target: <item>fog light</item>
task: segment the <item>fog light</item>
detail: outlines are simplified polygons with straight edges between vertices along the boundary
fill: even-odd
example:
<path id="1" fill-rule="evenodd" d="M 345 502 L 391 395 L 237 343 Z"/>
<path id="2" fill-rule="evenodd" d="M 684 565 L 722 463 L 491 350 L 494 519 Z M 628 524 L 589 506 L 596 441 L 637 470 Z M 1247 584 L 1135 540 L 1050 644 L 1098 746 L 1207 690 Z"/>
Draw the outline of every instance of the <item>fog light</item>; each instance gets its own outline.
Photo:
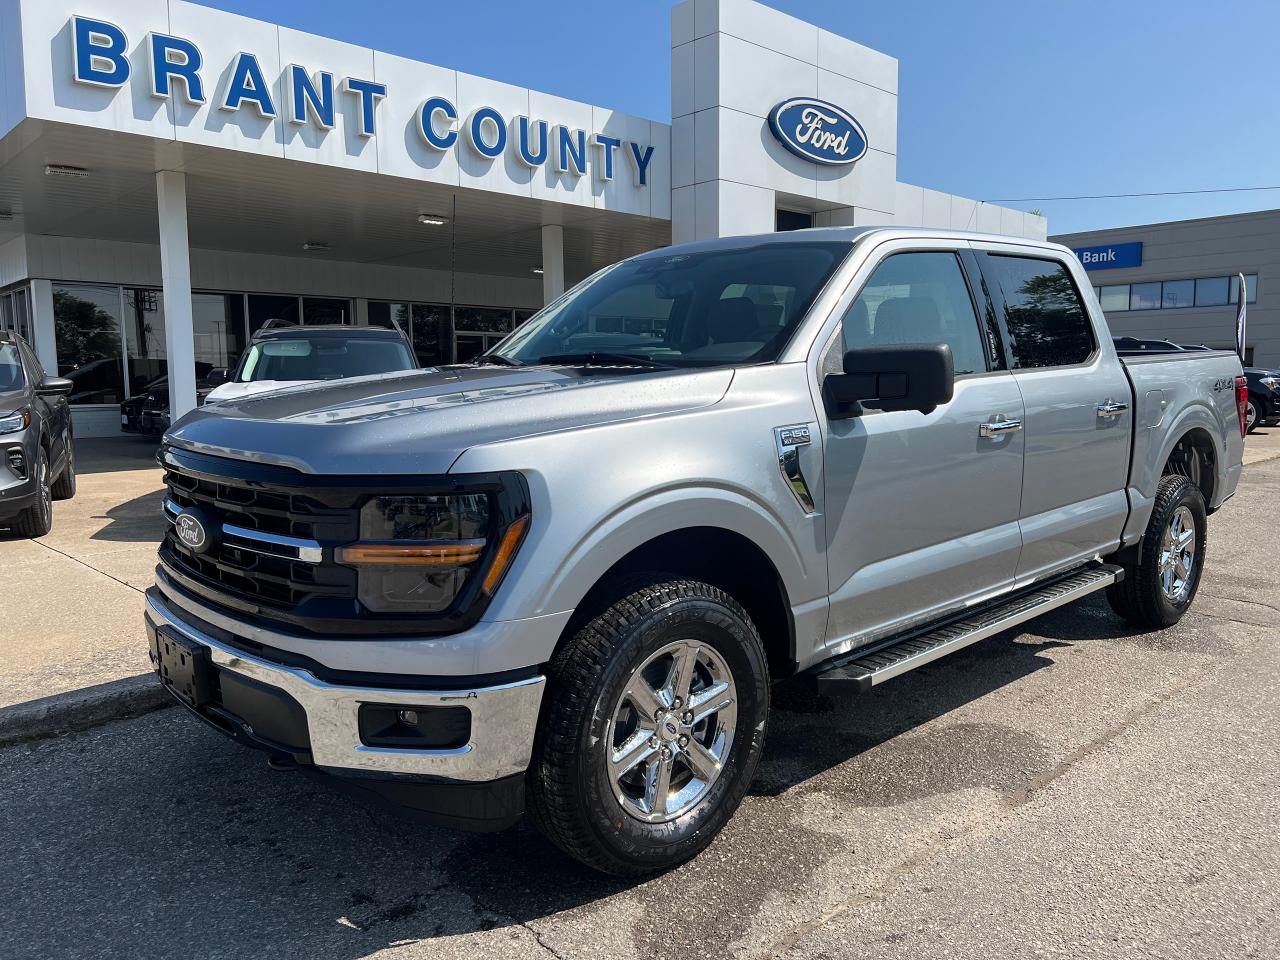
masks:
<path id="1" fill-rule="evenodd" d="M 363 704 L 359 707 L 358 724 L 361 743 L 367 746 L 401 749 L 457 749 L 469 743 L 471 732 L 471 712 L 465 706 L 421 706 L 405 708 L 391 705 Z"/>
<path id="2" fill-rule="evenodd" d="M 6 460 L 9 468 L 19 479 L 26 479 L 28 475 L 26 461 L 21 447 L 13 447 L 8 450 Z"/>

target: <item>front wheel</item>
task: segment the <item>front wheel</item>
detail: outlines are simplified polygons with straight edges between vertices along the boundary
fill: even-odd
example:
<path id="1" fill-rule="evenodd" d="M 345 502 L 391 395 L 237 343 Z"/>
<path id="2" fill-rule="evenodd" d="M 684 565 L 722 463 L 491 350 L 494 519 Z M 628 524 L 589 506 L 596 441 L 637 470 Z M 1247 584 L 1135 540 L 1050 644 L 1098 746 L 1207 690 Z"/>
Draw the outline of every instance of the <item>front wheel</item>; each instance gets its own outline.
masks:
<path id="1" fill-rule="evenodd" d="M 614 875 L 634 876 L 668 869 L 688 859 L 708 845 L 739 805 L 759 763 L 765 739 L 769 700 L 769 678 L 765 653 L 757 630 L 741 606 L 721 590 L 700 581 L 656 578 L 620 599 L 580 629 L 556 654 L 548 668 L 548 705 L 530 771 L 530 802 L 535 824 L 560 848 L 585 864 Z"/>
<path id="2" fill-rule="evenodd" d="M 12 529 L 18 536 L 32 539 L 46 536 L 52 530 L 53 498 L 49 474 L 49 464 L 47 454 L 41 449 L 36 465 L 36 498 L 34 502 L 15 517 L 12 523 Z"/>
<path id="3" fill-rule="evenodd" d="M 75 497 L 77 486 L 74 453 L 74 448 L 69 438 L 68 439 L 66 448 L 67 452 L 66 461 L 63 471 L 52 485 L 51 492 L 54 500 L 69 500 Z"/>
<path id="4" fill-rule="evenodd" d="M 1260 413 L 1261 405 L 1251 394 L 1247 400 L 1246 415 L 1246 433 L 1252 433 L 1259 425 Z"/>
<path id="5" fill-rule="evenodd" d="M 1177 623 L 1193 602 L 1201 577 L 1207 538 L 1206 509 L 1203 493 L 1186 477 L 1171 475 L 1162 477 L 1149 522 L 1139 549 L 1138 562 L 1124 565 L 1125 579 L 1108 588 L 1107 595 L 1113 610 L 1130 623 L 1149 628 L 1163 628 Z"/>

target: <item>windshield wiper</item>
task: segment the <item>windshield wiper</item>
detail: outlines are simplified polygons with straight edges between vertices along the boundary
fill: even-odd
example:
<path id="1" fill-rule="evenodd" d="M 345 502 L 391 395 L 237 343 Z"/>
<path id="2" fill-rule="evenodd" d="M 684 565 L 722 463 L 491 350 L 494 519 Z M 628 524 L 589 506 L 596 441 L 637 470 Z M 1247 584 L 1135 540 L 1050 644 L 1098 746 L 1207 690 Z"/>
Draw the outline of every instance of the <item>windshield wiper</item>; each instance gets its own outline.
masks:
<path id="1" fill-rule="evenodd" d="M 485 365 L 490 364 L 495 365 L 516 367 L 525 365 L 523 361 L 498 354 L 482 354 L 473 361 L 473 365 Z"/>
<path id="2" fill-rule="evenodd" d="M 543 356 L 538 359 L 538 364 L 549 365 L 617 366 L 638 366 L 659 369 L 674 369 L 674 365 L 643 355 L 593 351 L 589 352 L 558 354 Z"/>

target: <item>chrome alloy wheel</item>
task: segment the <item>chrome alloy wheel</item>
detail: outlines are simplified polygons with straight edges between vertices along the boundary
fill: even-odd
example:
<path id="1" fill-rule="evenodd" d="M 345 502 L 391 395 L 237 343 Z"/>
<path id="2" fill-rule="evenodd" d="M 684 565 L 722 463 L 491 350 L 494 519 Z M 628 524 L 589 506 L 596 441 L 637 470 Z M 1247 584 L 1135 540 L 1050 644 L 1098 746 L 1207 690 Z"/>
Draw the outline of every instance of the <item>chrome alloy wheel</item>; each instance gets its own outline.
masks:
<path id="1" fill-rule="evenodd" d="M 710 645 L 689 638 L 669 643 L 648 657 L 631 675 L 612 712 L 606 733 L 608 776 L 616 798 L 631 816 L 648 823 L 671 822 L 693 808 L 706 796 L 721 775 L 732 748 L 736 724 L 737 696 L 733 677 L 723 656 Z"/>
<path id="2" fill-rule="evenodd" d="M 1188 506 L 1179 506 L 1170 520 L 1162 536 L 1159 565 L 1159 572 L 1162 590 L 1167 598 L 1174 603 L 1181 603 L 1189 593 L 1196 560 L 1196 532 L 1194 516 Z"/>

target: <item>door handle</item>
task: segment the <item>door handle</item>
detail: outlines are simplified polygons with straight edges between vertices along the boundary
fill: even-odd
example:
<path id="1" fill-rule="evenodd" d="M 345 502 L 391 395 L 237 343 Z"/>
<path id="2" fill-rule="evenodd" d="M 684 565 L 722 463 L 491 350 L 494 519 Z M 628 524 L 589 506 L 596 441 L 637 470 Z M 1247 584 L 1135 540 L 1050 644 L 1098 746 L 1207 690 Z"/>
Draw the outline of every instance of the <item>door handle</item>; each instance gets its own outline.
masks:
<path id="1" fill-rule="evenodd" d="M 979 425 L 979 437 L 990 438 L 1022 430 L 1023 424 L 1022 419 L 1006 418 L 1001 415 L 993 415 L 988 421 Z"/>
<path id="2" fill-rule="evenodd" d="M 1097 416 L 1101 419 L 1107 419 L 1117 417 L 1124 411 L 1128 409 L 1128 403 L 1116 402 L 1109 399 L 1097 406 Z"/>

